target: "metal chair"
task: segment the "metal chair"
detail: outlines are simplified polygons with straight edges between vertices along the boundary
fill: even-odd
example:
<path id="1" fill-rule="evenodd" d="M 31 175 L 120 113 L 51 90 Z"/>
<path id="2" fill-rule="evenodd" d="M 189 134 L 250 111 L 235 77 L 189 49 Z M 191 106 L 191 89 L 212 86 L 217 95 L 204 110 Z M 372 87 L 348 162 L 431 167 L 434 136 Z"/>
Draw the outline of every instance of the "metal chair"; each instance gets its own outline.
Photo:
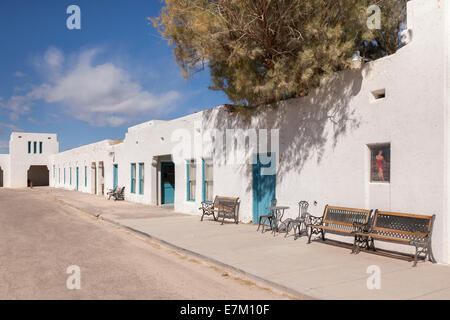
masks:
<path id="1" fill-rule="evenodd" d="M 260 216 L 259 218 L 258 227 L 257 231 L 259 231 L 260 226 L 262 225 L 262 233 L 264 233 L 265 229 L 266 222 L 269 222 L 269 224 L 271 228 L 272 231 L 274 226 L 273 227 L 274 218 L 275 218 L 272 211 L 270 211 L 269 214 Z M 276 206 L 277 202 L 277 199 L 275 198 L 274 197 L 271 201 L 271 207 Z"/>
<path id="2" fill-rule="evenodd" d="M 299 207 L 299 214 L 297 218 L 293 219 L 286 219 L 291 221 L 288 222 L 285 238 L 289 232 L 293 227 L 294 231 L 294 241 L 303 234 L 307 234 L 307 219 L 309 215 L 308 211 L 309 203 L 306 201 L 301 201 L 298 203 Z M 298 230 L 298 237 L 297 236 L 297 231 L 295 230 Z M 304 226 L 303 230 L 302 226 Z"/>

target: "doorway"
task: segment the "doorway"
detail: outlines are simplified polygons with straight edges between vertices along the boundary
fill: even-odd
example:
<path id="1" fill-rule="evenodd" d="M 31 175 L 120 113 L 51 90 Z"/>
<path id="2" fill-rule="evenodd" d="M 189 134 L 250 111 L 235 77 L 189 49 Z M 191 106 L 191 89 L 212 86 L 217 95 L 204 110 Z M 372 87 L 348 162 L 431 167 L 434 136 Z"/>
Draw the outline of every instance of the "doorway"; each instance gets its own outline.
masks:
<path id="1" fill-rule="evenodd" d="M 113 167 L 113 189 L 115 190 L 117 188 L 118 184 L 118 164 L 114 164 Z"/>
<path id="2" fill-rule="evenodd" d="M 258 154 L 253 156 L 256 158 L 253 162 L 252 171 L 253 182 L 252 186 L 253 190 L 253 224 L 258 224 L 260 216 L 268 214 L 266 208 L 271 206 L 272 199 L 276 198 L 276 165 L 274 153 L 269 153 L 265 155 Z"/>
<path id="3" fill-rule="evenodd" d="M 91 167 L 91 193 L 93 194 L 97 194 L 97 170 L 96 163 L 94 162 L 92 162 Z"/>
<path id="4" fill-rule="evenodd" d="M 27 172 L 27 185 L 30 186 L 42 186 L 49 186 L 49 171 L 46 165 L 42 166 L 32 165 Z"/>
<path id="5" fill-rule="evenodd" d="M 76 167 L 76 189 L 78 192 L 79 188 L 79 167 Z"/>
<path id="6" fill-rule="evenodd" d="M 175 188 L 175 166 L 173 162 L 161 162 L 161 204 L 174 204 Z"/>
<path id="7" fill-rule="evenodd" d="M 1 167 L 0 168 L 0 187 L 1 187 L 5 186 L 3 184 L 3 171 Z"/>

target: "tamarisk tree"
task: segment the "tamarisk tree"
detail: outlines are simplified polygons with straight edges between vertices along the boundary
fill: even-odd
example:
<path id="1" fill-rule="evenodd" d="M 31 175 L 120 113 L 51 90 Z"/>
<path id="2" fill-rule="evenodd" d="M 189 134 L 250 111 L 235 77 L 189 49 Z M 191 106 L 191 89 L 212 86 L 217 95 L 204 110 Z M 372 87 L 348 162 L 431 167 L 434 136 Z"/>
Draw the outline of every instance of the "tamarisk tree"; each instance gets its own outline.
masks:
<path id="1" fill-rule="evenodd" d="M 394 53 L 399 47 L 399 33 L 404 25 L 406 0 L 165 0 L 165 4 L 159 16 L 151 20 L 160 33 L 173 46 L 177 63 L 182 67 L 183 75 L 187 79 L 207 66 L 211 73 L 211 89 L 223 91 L 235 105 L 254 106 L 273 103 L 288 98 L 305 96 L 313 89 L 319 86 L 321 79 L 335 72 L 349 68 L 353 52 L 359 50 L 363 56 L 373 59 Z M 369 28 L 367 21 L 374 15 L 366 9 L 375 4 L 380 10 L 380 29 Z"/>

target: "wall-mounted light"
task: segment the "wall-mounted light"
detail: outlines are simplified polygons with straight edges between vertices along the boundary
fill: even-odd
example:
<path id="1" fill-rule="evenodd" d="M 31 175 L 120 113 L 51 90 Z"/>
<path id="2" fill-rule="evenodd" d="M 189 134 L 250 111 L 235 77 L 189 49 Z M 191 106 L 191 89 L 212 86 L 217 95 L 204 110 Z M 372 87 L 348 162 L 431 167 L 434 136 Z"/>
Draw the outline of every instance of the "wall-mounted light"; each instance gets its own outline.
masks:
<path id="1" fill-rule="evenodd" d="M 403 45 L 407 45 L 408 44 L 412 41 L 413 35 L 413 31 L 410 29 L 405 29 L 407 30 L 403 30 L 400 35 L 400 41 Z"/>
<path id="2" fill-rule="evenodd" d="M 356 70 L 361 70 L 362 67 L 364 62 L 368 62 L 372 60 L 365 58 L 364 58 L 360 55 L 360 51 L 356 51 L 353 53 L 352 60 L 352 64 L 351 69 Z"/>
<path id="3" fill-rule="evenodd" d="M 363 62 L 363 58 L 360 55 L 360 51 L 356 51 L 353 53 L 352 60 L 352 67 L 350 67 L 354 70 L 360 70 L 362 67 Z"/>

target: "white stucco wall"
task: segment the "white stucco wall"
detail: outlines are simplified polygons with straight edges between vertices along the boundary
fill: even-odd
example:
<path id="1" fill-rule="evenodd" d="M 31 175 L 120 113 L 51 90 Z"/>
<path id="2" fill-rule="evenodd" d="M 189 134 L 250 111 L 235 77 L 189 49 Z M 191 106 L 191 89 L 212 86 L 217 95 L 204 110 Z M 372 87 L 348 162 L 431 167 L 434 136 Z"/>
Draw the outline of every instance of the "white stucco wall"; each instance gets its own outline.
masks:
<path id="1" fill-rule="evenodd" d="M 76 172 L 77 168 L 79 169 L 78 178 L 78 191 L 101 195 L 102 193 L 102 185 L 105 194 L 112 185 L 112 166 L 113 156 L 111 153 L 111 146 L 121 142 L 116 140 L 105 140 L 100 142 L 94 143 L 56 154 L 51 157 L 52 170 L 51 174 L 50 185 L 55 187 L 59 187 L 71 190 L 76 190 L 77 186 Z M 64 180 L 64 171 L 65 170 L 66 177 Z M 55 175 L 52 174 L 55 169 Z M 71 172 L 72 178 L 69 177 Z"/>
<path id="2" fill-rule="evenodd" d="M 10 139 L 10 164 L 8 184 L 5 186 L 12 187 L 27 187 L 27 173 L 30 166 L 37 165 L 45 165 L 50 171 L 50 156 L 59 152 L 59 145 L 56 134 L 41 133 L 12 132 Z M 28 153 L 28 142 L 31 142 L 31 153 Z M 37 142 L 37 152 L 34 154 L 34 142 Z M 42 144 L 42 153 L 40 153 L 39 146 L 40 141 Z"/>
<path id="3" fill-rule="evenodd" d="M 185 163 L 185 159 L 193 157 L 190 155 L 183 155 L 181 162 L 173 158 L 172 154 L 179 142 L 177 138 L 183 139 L 193 135 L 194 122 L 201 121 L 201 114 L 198 113 L 181 118 L 169 121 L 150 121 L 129 129 L 122 144 L 114 147 L 114 150 L 119 168 L 119 185 L 126 185 L 125 195 L 127 199 L 140 203 L 157 205 L 161 203 L 160 195 L 161 191 L 161 161 L 174 161 L 176 177 L 175 184 L 175 209 L 184 212 L 196 212 L 201 199 L 198 203 L 185 203 L 186 196 Z M 131 163 L 136 163 L 136 167 L 140 163 L 144 163 L 144 194 L 140 194 L 138 189 L 135 193 L 131 193 Z M 177 139 L 172 141 L 173 137 Z"/>

